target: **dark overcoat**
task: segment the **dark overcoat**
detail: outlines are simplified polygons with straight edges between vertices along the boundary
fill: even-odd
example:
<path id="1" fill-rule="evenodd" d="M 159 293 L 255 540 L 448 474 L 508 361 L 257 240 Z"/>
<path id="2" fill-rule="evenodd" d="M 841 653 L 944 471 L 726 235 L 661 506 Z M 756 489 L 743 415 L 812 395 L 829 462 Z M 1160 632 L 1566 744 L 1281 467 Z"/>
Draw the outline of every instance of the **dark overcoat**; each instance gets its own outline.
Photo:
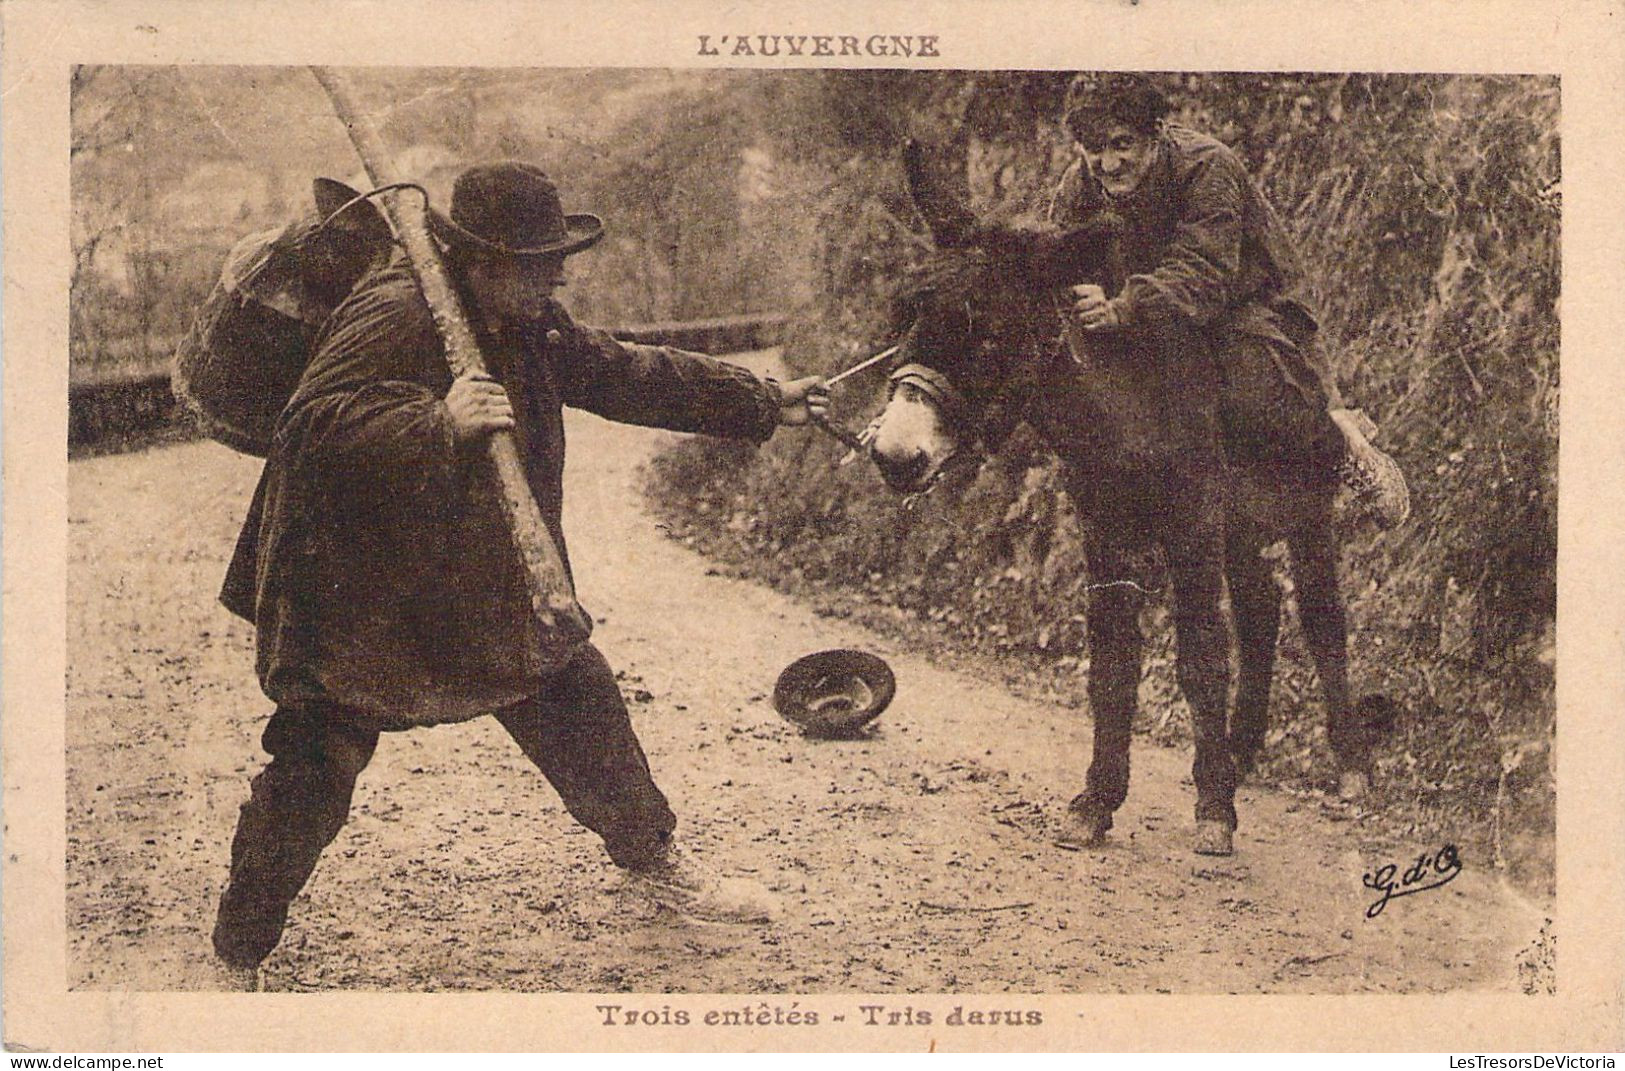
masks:
<path id="1" fill-rule="evenodd" d="M 1127 279 L 1114 301 L 1120 325 L 1131 326 L 1165 322 L 1202 331 L 1215 341 L 1221 360 L 1232 336 L 1269 339 L 1269 350 L 1283 375 L 1307 397 L 1341 405 L 1335 380 L 1315 340 L 1318 329 L 1306 276 L 1290 235 L 1235 153 L 1217 139 L 1171 122 L 1162 127 L 1147 174 L 1130 194 L 1109 198 L 1082 167 L 1069 176 L 1055 205 L 1060 234 L 1036 247 L 1034 272 L 1055 282 L 1072 282 L 1070 230 L 1105 207 L 1122 220 L 1121 265 Z"/>
<path id="2" fill-rule="evenodd" d="M 501 513 L 494 470 L 483 448 L 456 445 L 444 399 L 451 383 L 439 334 L 409 269 L 399 259 L 368 276 L 328 320 L 301 383 L 278 421 L 272 447 L 223 586 L 222 603 L 257 626 L 257 672 L 266 695 L 280 704 L 322 702 L 370 728 L 400 728 L 469 719 L 537 694 L 546 670 L 519 560 Z M 734 365 L 675 349 L 624 344 L 599 331 L 578 327 L 555 305 L 545 319 L 514 333 L 479 337 L 488 365 L 512 399 L 525 474 L 547 527 L 568 564 L 561 519 L 565 441 L 561 409 L 568 404 L 622 422 L 764 441 L 778 424 L 778 387 Z"/>

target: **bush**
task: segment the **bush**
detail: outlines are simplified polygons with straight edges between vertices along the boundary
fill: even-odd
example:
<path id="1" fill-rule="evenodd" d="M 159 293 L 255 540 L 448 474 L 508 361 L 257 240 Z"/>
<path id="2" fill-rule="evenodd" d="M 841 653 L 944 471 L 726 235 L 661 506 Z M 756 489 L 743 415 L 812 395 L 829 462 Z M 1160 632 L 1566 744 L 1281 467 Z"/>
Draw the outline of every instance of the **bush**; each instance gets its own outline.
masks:
<path id="1" fill-rule="evenodd" d="M 1459 838 L 1469 828 L 1533 890 L 1551 890 L 1552 783 L 1545 759 L 1554 730 L 1552 639 L 1555 617 L 1559 243 L 1558 90 L 1554 78 L 1311 76 L 1183 76 L 1167 81 L 1178 117 L 1234 145 L 1296 235 L 1322 295 L 1323 337 L 1349 395 L 1382 425 L 1381 442 L 1411 478 L 1416 518 L 1398 533 L 1348 545 L 1342 573 L 1350 603 L 1352 672 L 1360 687 L 1398 699 L 1407 714 L 1379 762 L 1380 783 L 1416 828 Z M 1053 461 L 1031 437 L 1019 435 L 952 494 L 937 493 L 911 512 L 889 496 L 866 466 L 834 467 L 840 448 L 806 436 L 782 436 L 767 446 L 741 487 L 736 458 L 712 443 L 688 442 L 656 464 L 653 489 L 673 521 L 743 568 L 782 583 L 816 582 L 937 624 L 963 642 L 986 650 L 1039 656 L 1051 670 L 1081 664 L 1087 567 Z M 816 293 L 785 350 L 791 367 L 828 373 L 886 345 L 886 304 L 921 250 L 894 161 L 901 132 L 912 131 L 943 146 L 947 166 L 963 167 L 978 211 L 1009 218 L 1040 216 L 1067 160 L 1065 140 L 1050 122 L 1066 81 L 1054 75 L 966 74 L 914 78 L 884 94 L 852 91 L 857 74 L 824 71 L 802 108 L 823 113 L 841 134 L 823 165 L 833 180 L 817 201 Z M 1289 611 L 1277 681 L 1266 775 L 1288 783 L 1323 778 L 1330 762 L 1311 673 Z M 1155 635 L 1146 697 L 1164 737 L 1183 732 L 1164 629 Z M 859 421 L 880 400 L 875 375 L 838 398 L 845 417 Z"/>

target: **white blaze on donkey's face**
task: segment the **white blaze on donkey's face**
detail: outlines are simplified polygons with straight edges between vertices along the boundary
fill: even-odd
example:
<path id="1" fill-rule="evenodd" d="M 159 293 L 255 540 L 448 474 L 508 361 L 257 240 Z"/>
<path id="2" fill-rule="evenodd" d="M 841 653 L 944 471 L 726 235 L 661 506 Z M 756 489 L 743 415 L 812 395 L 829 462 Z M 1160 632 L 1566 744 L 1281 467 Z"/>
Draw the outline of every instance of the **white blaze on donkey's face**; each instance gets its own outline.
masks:
<path id="1" fill-rule="evenodd" d="M 914 493 L 926 490 L 939 475 L 943 466 L 956 450 L 958 443 L 939 407 L 927 392 L 914 383 L 905 380 L 897 384 L 888 403 L 875 425 L 869 452 L 889 488 L 900 493 Z"/>

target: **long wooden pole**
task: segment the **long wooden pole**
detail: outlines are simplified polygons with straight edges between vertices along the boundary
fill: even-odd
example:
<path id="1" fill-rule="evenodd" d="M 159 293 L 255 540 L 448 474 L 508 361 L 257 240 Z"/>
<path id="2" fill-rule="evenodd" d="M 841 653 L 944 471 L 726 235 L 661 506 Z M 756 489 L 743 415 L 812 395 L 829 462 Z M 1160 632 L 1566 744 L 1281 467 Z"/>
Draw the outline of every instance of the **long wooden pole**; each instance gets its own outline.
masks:
<path id="1" fill-rule="evenodd" d="M 531 605 L 540 626 L 544 660 L 560 666 L 590 633 L 592 624 L 578 603 L 560 553 L 530 491 L 513 433 L 500 431 L 489 438 L 489 451 L 501 489 L 500 502 L 514 545 L 522 559 Z M 413 192 L 397 190 L 381 194 L 445 345 L 446 360 L 455 377 L 487 375 L 485 363 L 464 311 L 429 232 L 426 204 Z M 311 71 L 329 95 L 375 187 L 399 181 L 373 119 L 359 108 L 346 78 L 331 68 L 316 66 Z"/>

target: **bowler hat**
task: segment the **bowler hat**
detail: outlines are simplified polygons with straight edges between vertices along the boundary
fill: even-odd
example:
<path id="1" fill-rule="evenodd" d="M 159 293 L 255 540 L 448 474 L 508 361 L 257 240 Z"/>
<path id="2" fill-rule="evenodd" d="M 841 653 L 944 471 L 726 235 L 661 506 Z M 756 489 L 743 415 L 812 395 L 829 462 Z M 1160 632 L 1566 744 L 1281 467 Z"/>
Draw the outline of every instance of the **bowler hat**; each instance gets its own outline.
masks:
<path id="1" fill-rule="evenodd" d="M 455 182 L 448 216 L 435 211 L 430 216 L 437 236 L 448 245 L 480 254 L 511 257 L 560 256 L 584 250 L 602 239 L 605 224 L 598 216 L 588 213 L 564 213 L 556 186 L 540 168 L 521 162 L 504 162 L 475 166 L 463 172 Z"/>
<path id="2" fill-rule="evenodd" d="M 839 649 L 816 652 L 796 660 L 780 674 L 772 697 L 776 710 L 808 736 L 835 738 L 853 736 L 887 707 L 897 691 L 895 677 L 887 662 L 875 655 L 857 650 Z"/>

